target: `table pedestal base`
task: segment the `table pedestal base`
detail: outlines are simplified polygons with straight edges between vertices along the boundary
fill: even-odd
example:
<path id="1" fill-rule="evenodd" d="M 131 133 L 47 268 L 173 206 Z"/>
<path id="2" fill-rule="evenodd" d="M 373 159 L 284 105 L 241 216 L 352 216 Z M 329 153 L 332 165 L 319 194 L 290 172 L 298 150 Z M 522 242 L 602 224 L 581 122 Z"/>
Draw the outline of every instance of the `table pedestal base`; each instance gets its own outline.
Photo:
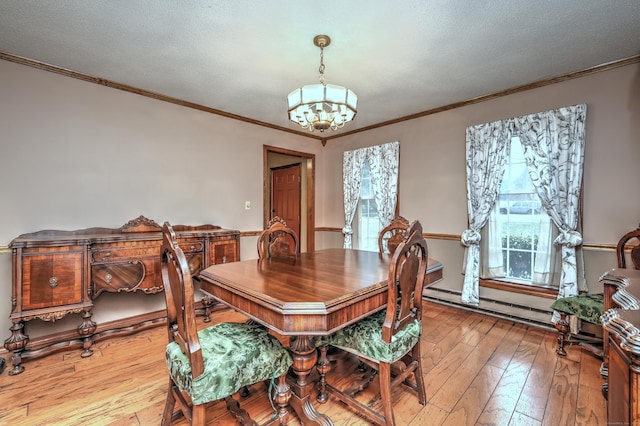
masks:
<path id="1" fill-rule="evenodd" d="M 310 373 L 317 363 L 318 355 L 311 336 L 293 336 L 290 341 L 290 349 L 293 360 L 293 364 L 292 369 L 296 377 L 290 377 L 291 381 L 292 395 L 289 402 L 303 424 L 308 425 L 333 426 L 333 422 L 325 415 L 317 412 L 311 401 L 311 391 L 313 387 L 313 383 L 307 380 Z"/>

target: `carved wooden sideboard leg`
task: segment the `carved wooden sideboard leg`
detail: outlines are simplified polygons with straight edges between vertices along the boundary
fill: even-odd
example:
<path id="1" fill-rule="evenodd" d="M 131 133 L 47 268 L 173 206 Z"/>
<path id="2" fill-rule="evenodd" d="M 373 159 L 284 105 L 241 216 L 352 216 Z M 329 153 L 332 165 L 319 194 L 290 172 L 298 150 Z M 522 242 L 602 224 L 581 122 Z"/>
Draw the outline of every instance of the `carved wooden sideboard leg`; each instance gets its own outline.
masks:
<path id="1" fill-rule="evenodd" d="M 23 333 L 24 325 L 24 321 L 19 321 L 13 323 L 10 329 L 11 331 L 11 336 L 4 341 L 4 347 L 12 353 L 11 361 L 13 366 L 8 373 L 10 375 L 16 375 L 21 373 L 24 371 L 24 367 L 21 363 L 21 354 L 24 350 L 29 340 L 29 336 Z"/>
<path id="2" fill-rule="evenodd" d="M 78 326 L 77 330 L 83 340 L 83 351 L 80 356 L 84 358 L 91 356 L 94 350 L 90 349 L 93 343 L 92 336 L 95 331 L 97 327 L 96 323 L 92 319 L 92 314 L 90 310 L 85 310 L 87 311 L 83 311 L 81 324 Z"/>

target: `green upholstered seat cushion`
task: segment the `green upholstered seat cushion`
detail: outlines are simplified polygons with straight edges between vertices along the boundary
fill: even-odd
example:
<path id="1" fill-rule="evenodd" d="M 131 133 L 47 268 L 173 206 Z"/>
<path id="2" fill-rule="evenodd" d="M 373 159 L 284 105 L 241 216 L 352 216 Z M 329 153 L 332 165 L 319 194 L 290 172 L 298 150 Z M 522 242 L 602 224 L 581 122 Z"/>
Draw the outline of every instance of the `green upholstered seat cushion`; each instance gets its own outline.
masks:
<path id="1" fill-rule="evenodd" d="M 389 344 L 382 340 L 382 327 L 386 314 L 386 309 L 359 321 L 329 336 L 318 338 L 315 346 L 331 345 L 367 358 L 388 363 L 395 362 L 410 350 L 418 341 L 421 334 L 421 325 L 420 321 L 415 321 L 393 336 L 392 342 Z"/>
<path id="2" fill-rule="evenodd" d="M 198 332 L 204 360 L 204 373 L 195 379 L 191 375 L 191 367 L 187 357 L 175 341 L 166 346 L 166 360 L 171 378 L 180 390 L 189 394 L 194 405 L 216 400 L 233 394 L 243 387 L 279 376 L 287 372 L 292 363 L 289 353 L 274 336 L 268 334 L 265 328 L 256 324 L 234 323 L 221 323 L 202 330 Z"/>
<path id="3" fill-rule="evenodd" d="M 600 318 L 603 313 L 603 294 L 587 294 L 575 296 L 565 297 L 555 300 L 551 306 L 551 308 L 557 311 L 572 315 L 574 315 L 580 319 L 590 323 L 601 324 Z"/>

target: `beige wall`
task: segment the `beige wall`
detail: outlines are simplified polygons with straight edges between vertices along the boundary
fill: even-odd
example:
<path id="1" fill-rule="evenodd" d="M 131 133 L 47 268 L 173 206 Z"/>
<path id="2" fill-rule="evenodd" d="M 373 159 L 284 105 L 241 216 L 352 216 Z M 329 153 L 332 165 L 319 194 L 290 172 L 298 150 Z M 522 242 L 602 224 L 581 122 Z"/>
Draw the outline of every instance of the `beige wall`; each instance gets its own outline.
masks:
<path id="1" fill-rule="evenodd" d="M 262 229 L 262 166 L 263 144 L 316 154 L 316 226 L 342 228 L 342 152 L 349 149 L 400 140 L 400 213 L 411 219 L 420 219 L 426 233 L 459 235 L 466 227 L 466 194 L 464 160 L 465 128 L 470 125 L 580 103 L 588 104 L 584 220 L 585 243 L 614 244 L 620 235 L 638 225 L 640 218 L 640 202 L 636 192 L 640 181 L 640 126 L 640 65 L 636 64 L 541 88 L 332 140 L 325 147 L 311 139 L 170 104 L 0 60 L 0 181 L 0 246 L 6 246 L 17 235 L 42 229 L 77 229 L 95 226 L 118 227 L 141 214 L 157 221 L 188 224 L 212 223 L 246 232 Z M 460 266 L 463 250 L 458 241 L 431 240 L 431 255 L 445 264 L 445 280 L 440 286 L 456 290 L 461 286 Z M 8 337 L 11 287 L 10 254 L 4 251 L 0 257 L 0 338 Z M 149 302 L 132 294 L 97 299 L 96 320 L 106 319 L 110 312 L 126 306 L 149 303 L 162 307 L 161 298 Z M 592 283 L 611 261 L 612 251 L 602 250 L 586 255 L 588 273 Z M 316 248 L 342 245 L 340 233 L 317 232 Z M 255 238 L 242 238 L 241 256 L 245 259 L 255 257 Z M 39 335 L 39 324 L 28 325 L 32 336 Z M 251 200 L 252 210 L 244 210 L 244 200 Z M 73 327 L 80 320 L 72 317 Z"/>
<path id="2" fill-rule="evenodd" d="M 195 225 L 209 223 L 243 231 L 262 230 L 263 174 L 263 144 L 317 154 L 323 149 L 321 143 L 315 140 L 230 119 L 0 60 L 0 201 L 0 246 L 6 246 L 18 235 L 43 229 L 71 230 L 97 226 L 118 227 L 141 214 L 160 223 L 167 220 L 175 224 Z M 8 337 L 11 291 L 11 255 L 5 251 L 0 256 L 0 339 Z M 95 316 L 102 320 L 114 309 L 101 295 L 96 302 Z M 242 244 L 241 257 L 246 258 L 256 257 L 255 238 L 247 244 Z M 124 295 L 119 295 L 120 308 L 135 309 L 138 304 Z M 28 326 L 31 336 L 39 335 L 37 320 Z M 251 201 L 252 210 L 244 210 L 244 200 Z M 80 318 L 73 315 L 76 326 Z M 162 298 L 154 306 L 162 306 Z"/>
<path id="3" fill-rule="evenodd" d="M 341 205 L 341 161 L 342 151 L 400 140 L 400 213 L 410 220 L 419 219 L 426 233 L 461 235 L 467 224 L 465 169 L 465 130 L 468 126 L 580 103 L 587 103 L 586 145 L 584 183 L 584 242 L 593 245 L 615 245 L 620 237 L 640 223 L 640 199 L 637 195 L 640 182 L 640 66 L 635 64 L 571 80 L 368 131 L 330 140 L 323 151 L 317 167 L 325 177 L 323 189 L 318 192 L 319 226 L 342 227 L 344 220 L 340 211 L 331 206 Z M 441 260 L 445 267 L 445 280 L 436 286 L 460 292 L 462 285 L 461 266 L 465 248 L 458 241 L 430 241 L 430 256 Z M 598 279 L 602 272 L 615 266 L 615 255 L 612 250 L 585 249 L 585 270 L 591 291 L 601 291 Z M 549 299 L 528 298 L 517 294 L 521 304 L 546 309 L 550 303 Z M 480 288 L 480 297 L 513 299 L 514 295 Z M 507 308 L 506 313 L 530 317 L 529 313 Z M 448 298 L 459 303 L 460 296 L 453 294 Z"/>

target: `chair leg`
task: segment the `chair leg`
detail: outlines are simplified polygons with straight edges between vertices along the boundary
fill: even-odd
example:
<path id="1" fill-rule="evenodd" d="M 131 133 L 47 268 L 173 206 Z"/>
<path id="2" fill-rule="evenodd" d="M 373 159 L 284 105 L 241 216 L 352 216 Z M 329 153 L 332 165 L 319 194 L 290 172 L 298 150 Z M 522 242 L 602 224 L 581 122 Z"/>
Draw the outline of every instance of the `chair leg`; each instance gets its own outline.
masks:
<path id="1" fill-rule="evenodd" d="M 192 410 L 191 426 L 204 426 L 206 419 L 206 404 L 201 404 L 199 405 L 193 405 Z"/>
<path id="2" fill-rule="evenodd" d="M 567 315 L 564 313 L 560 313 L 560 318 L 555 325 L 556 331 L 557 329 L 559 333 L 558 340 L 558 348 L 556 349 L 556 353 L 562 356 L 566 356 L 567 354 L 564 348 L 565 343 L 567 339 L 567 336 L 569 332 L 569 324 L 567 320 Z"/>
<path id="3" fill-rule="evenodd" d="M 168 389 L 166 401 L 161 424 L 163 426 L 167 426 L 171 425 L 173 412 L 175 405 L 176 400 L 173 389 L 174 385 L 173 381 L 170 378 Z"/>
<path id="4" fill-rule="evenodd" d="M 226 405 L 227 409 L 236 420 L 240 424 L 246 426 L 258 426 L 257 422 L 253 420 L 247 411 L 240 407 L 239 402 L 231 396 L 227 396 L 229 397 L 224 398 Z"/>
<path id="5" fill-rule="evenodd" d="M 391 365 L 382 361 L 379 365 L 379 374 L 381 397 L 382 402 L 384 410 L 386 423 L 389 426 L 395 426 L 395 421 L 392 409 L 391 392 Z"/>
<path id="6" fill-rule="evenodd" d="M 417 394 L 418 400 L 421 405 L 426 405 L 426 393 L 424 379 L 422 371 L 421 360 L 420 344 L 419 343 L 414 346 L 412 351 L 412 355 L 413 359 L 417 364 L 414 374 L 417 387 Z"/>

